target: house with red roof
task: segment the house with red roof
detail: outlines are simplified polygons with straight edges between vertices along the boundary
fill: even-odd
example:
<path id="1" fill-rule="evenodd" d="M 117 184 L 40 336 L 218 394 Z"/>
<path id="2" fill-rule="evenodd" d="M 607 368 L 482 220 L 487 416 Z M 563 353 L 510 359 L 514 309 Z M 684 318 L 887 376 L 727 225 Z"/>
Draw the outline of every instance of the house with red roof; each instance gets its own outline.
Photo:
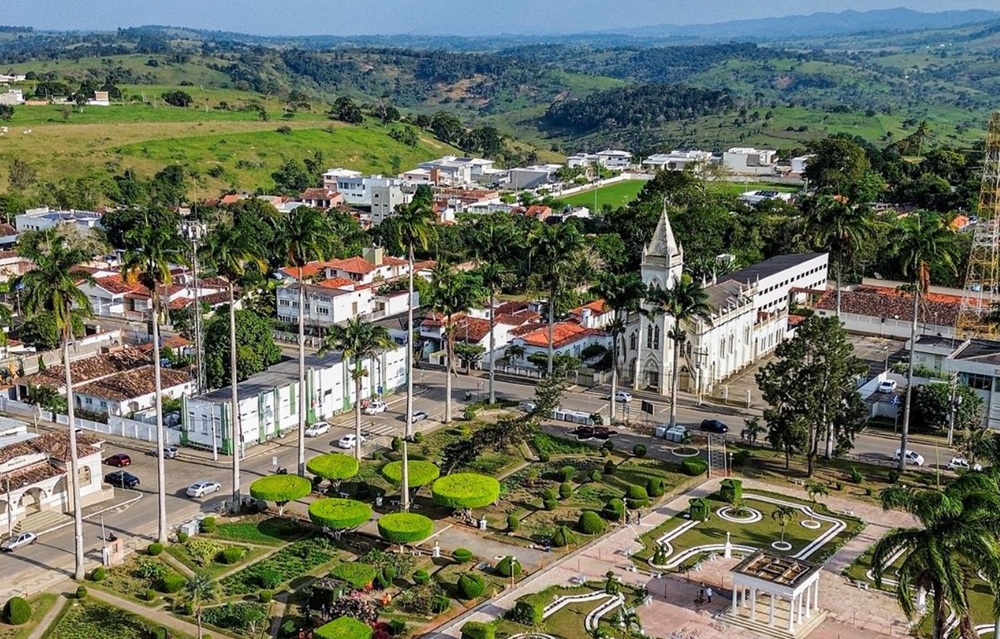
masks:
<path id="1" fill-rule="evenodd" d="M 552 340 L 553 350 L 556 355 L 568 355 L 581 360 L 584 349 L 593 345 L 599 345 L 610 349 L 612 339 L 610 334 L 598 329 L 588 328 L 572 321 L 555 322 L 552 328 Z M 532 354 L 543 354 L 547 356 L 549 349 L 549 328 L 545 323 L 532 328 L 527 328 L 526 332 L 516 331 L 521 334 L 514 338 L 513 343 L 524 349 L 523 359 L 525 363 Z"/>
<path id="2" fill-rule="evenodd" d="M 573 309 L 569 312 L 570 318 L 574 321 L 587 328 L 598 329 L 602 329 L 608 326 L 614 319 L 614 312 L 606 303 L 602 298 L 588 303 Z"/>

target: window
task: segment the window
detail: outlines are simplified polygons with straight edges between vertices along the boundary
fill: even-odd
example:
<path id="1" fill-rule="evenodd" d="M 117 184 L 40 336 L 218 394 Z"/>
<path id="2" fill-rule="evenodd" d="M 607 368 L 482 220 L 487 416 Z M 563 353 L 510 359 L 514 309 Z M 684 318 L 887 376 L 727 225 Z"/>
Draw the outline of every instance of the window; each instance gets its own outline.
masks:
<path id="1" fill-rule="evenodd" d="M 331 310 L 327 307 L 318 307 L 317 310 L 320 315 L 329 315 Z"/>
<path id="2" fill-rule="evenodd" d="M 629 348 L 634 351 L 638 349 L 638 332 L 635 331 L 631 333 L 629 340 Z"/>
<path id="3" fill-rule="evenodd" d="M 962 382 L 974 389 L 983 390 L 991 390 L 993 386 L 993 377 L 979 374 L 969 373 L 961 374 Z"/>

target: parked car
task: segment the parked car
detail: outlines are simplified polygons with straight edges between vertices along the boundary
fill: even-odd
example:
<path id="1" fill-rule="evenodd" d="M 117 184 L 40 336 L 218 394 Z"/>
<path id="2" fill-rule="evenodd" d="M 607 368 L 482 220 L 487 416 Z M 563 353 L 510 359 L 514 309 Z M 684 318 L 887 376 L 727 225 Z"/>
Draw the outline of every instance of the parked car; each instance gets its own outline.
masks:
<path id="1" fill-rule="evenodd" d="M 219 491 L 222 487 L 219 482 L 211 480 L 199 480 L 190 485 L 186 491 L 187 496 L 195 498 L 199 498 Z"/>
<path id="2" fill-rule="evenodd" d="M 719 420 L 715 419 L 706 419 L 701 422 L 700 428 L 702 431 L 720 434 L 725 434 L 729 430 L 727 425 Z"/>
<path id="3" fill-rule="evenodd" d="M 420 421 L 424 420 L 428 418 L 428 414 L 424 411 L 415 411 L 411 416 L 411 423 L 416 423 Z"/>
<path id="4" fill-rule="evenodd" d="M 616 391 L 615 396 L 615 401 L 619 403 L 627 403 L 631 401 L 632 397 L 630 393 L 625 391 Z M 610 394 L 603 397 L 609 401 L 611 397 Z"/>
<path id="5" fill-rule="evenodd" d="M 877 389 L 879 393 L 891 393 L 895 392 L 897 387 L 897 382 L 894 380 L 888 379 L 881 382 L 880 383 Z"/>
<path id="6" fill-rule="evenodd" d="M 925 460 L 923 456 L 913 451 L 906 451 L 905 458 L 905 464 L 912 464 L 918 466 L 923 466 Z M 897 461 L 900 459 L 901 454 L 901 450 L 897 449 L 894 454 L 893 459 Z"/>
<path id="7" fill-rule="evenodd" d="M 312 424 L 306 429 L 305 434 L 306 437 L 316 437 L 328 433 L 332 427 L 326 422 L 321 421 Z"/>
<path id="8" fill-rule="evenodd" d="M 165 459 L 173 459 L 177 458 L 179 454 L 179 451 L 176 447 L 168 446 L 163 448 L 163 455 Z M 155 447 L 147 452 L 151 456 L 157 456 L 157 450 Z"/>
<path id="9" fill-rule="evenodd" d="M 120 488 L 131 489 L 135 488 L 140 485 L 140 481 L 138 477 L 124 470 L 119 470 L 104 475 L 104 483 Z"/>
<path id="10" fill-rule="evenodd" d="M 353 434 L 348 434 L 339 439 L 337 443 L 338 447 L 344 449 L 350 449 L 354 448 L 358 441 L 357 435 Z M 360 443 L 363 444 L 365 441 L 365 437 L 362 435 L 360 439 Z"/>
<path id="11" fill-rule="evenodd" d="M 948 464 L 948 469 L 953 471 L 961 469 L 966 470 L 981 471 L 982 467 L 979 463 L 971 464 L 966 458 L 958 457 L 952 457 Z"/>
<path id="12" fill-rule="evenodd" d="M 7 552 L 12 552 L 17 549 L 29 545 L 34 544 L 37 539 L 37 535 L 33 532 L 28 531 L 13 535 L 0 544 L 0 551 Z"/>
<path id="13" fill-rule="evenodd" d="M 387 403 L 380 401 L 371 401 L 368 405 L 364 410 L 364 414 L 369 415 L 374 415 L 379 414 L 387 410 Z"/>
<path id="14" fill-rule="evenodd" d="M 107 457 L 104 461 L 105 464 L 121 468 L 131 465 L 132 461 L 129 455 L 122 453 L 118 453 Z"/>
<path id="15" fill-rule="evenodd" d="M 599 439 L 608 439 L 610 436 L 619 434 L 615 431 L 614 431 L 604 426 L 593 426 L 593 437 Z"/>
<path id="16" fill-rule="evenodd" d="M 585 439 L 589 439 L 594 437 L 594 427 L 590 426 L 579 426 L 571 432 L 574 434 L 581 440 Z"/>

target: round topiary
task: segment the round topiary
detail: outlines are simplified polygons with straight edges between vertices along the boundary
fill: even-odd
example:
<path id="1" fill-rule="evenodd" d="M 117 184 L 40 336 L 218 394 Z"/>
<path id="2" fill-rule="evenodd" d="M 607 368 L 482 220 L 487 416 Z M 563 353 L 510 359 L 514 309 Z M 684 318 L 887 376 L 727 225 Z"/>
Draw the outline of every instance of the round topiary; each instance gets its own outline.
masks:
<path id="1" fill-rule="evenodd" d="M 179 531 L 177 535 L 177 542 L 182 544 L 187 542 L 189 538 L 189 534 L 183 531 Z"/>
<path id="2" fill-rule="evenodd" d="M 242 548 L 234 546 L 225 548 L 220 554 L 220 557 L 223 563 L 229 565 L 236 564 L 242 559 L 244 552 Z"/>
<path id="3" fill-rule="evenodd" d="M 560 499 L 566 499 L 570 498 L 573 494 L 573 486 L 568 482 L 563 482 L 559 487 L 559 495 Z"/>
<path id="4" fill-rule="evenodd" d="M 548 511 L 554 511 L 558 506 L 558 501 L 555 499 L 544 499 L 543 502 L 543 508 Z"/>
<path id="5" fill-rule="evenodd" d="M 552 538 L 552 545 L 556 547 L 564 547 L 577 544 L 577 541 L 575 535 L 567 526 L 560 526 L 556 531 Z"/>
<path id="6" fill-rule="evenodd" d="M 555 500 L 557 497 L 557 491 L 553 488 L 546 488 L 542 493 L 542 497 L 543 501 L 551 500 Z"/>
<path id="7" fill-rule="evenodd" d="M 493 503 L 499 498 L 500 490 L 500 483 L 492 477 L 471 473 L 457 473 L 440 478 L 435 481 L 432 488 L 433 500 L 440 505 L 455 509 L 469 509 L 485 507 Z"/>
<path id="8" fill-rule="evenodd" d="M 417 431 L 413 434 L 412 438 L 414 443 L 419 444 L 423 443 L 424 437 L 424 436 L 422 432 Z"/>
<path id="9" fill-rule="evenodd" d="M 76 599 L 85 599 L 88 594 L 87 588 L 81 584 L 76 590 Z"/>
<path id="10" fill-rule="evenodd" d="M 262 603 L 268 603 L 272 600 L 273 596 L 273 591 L 269 589 L 264 589 L 258 592 L 258 600 Z"/>
<path id="11" fill-rule="evenodd" d="M 546 452 L 539 452 L 537 456 L 540 463 L 548 463 L 550 460 L 550 455 Z"/>
<path id="12" fill-rule="evenodd" d="M 151 589 L 147 589 L 144 594 L 146 601 L 153 602 L 159 597 L 155 590 Z"/>
<path id="13" fill-rule="evenodd" d="M 561 481 L 564 482 L 571 480 L 574 476 L 577 470 L 572 466 L 567 465 L 560 468 L 558 474 Z"/>
<path id="14" fill-rule="evenodd" d="M 654 477 L 648 480 L 646 484 L 646 491 L 649 496 L 655 498 L 661 497 L 665 492 L 665 488 L 662 479 Z"/>
<path id="15" fill-rule="evenodd" d="M 440 475 L 440 468 L 430 461 L 418 460 L 408 460 L 408 484 L 410 488 L 414 488 L 424 486 L 436 480 Z M 395 485 L 402 485 L 402 461 L 394 461 L 383 466 L 380 471 L 384 478 Z"/>
<path id="16" fill-rule="evenodd" d="M 613 460 L 610 459 L 605 462 L 604 467 L 604 475 L 612 475 L 616 468 Z"/>
<path id="17" fill-rule="evenodd" d="M 164 592 L 170 594 L 176 593 L 183 589 L 187 582 L 187 581 L 182 575 L 174 573 L 168 573 L 161 580 L 161 587 Z"/>
<path id="18" fill-rule="evenodd" d="M 516 515 L 512 513 L 507 518 L 507 530 L 510 532 L 515 532 L 519 529 L 520 523 L 520 519 Z"/>
<path id="19" fill-rule="evenodd" d="M 473 553 L 469 550 L 465 548 L 459 548 L 452 552 L 452 557 L 460 564 L 465 563 L 469 561 L 474 557 Z"/>
<path id="20" fill-rule="evenodd" d="M 506 578 L 519 576 L 522 571 L 522 567 L 519 561 L 515 558 L 509 555 L 499 561 L 496 566 L 496 572 L 501 576 Z"/>
<path id="21" fill-rule="evenodd" d="M 625 511 L 625 505 L 622 499 L 617 498 L 613 498 L 607 502 L 602 509 L 601 514 L 605 519 L 612 521 L 618 521 L 622 519 Z"/>
<path id="22" fill-rule="evenodd" d="M 200 523 L 200 528 L 201 532 L 208 534 L 214 533 L 217 527 L 217 523 L 215 517 L 208 516 L 202 519 Z"/>
<path id="23" fill-rule="evenodd" d="M 151 556 L 157 556 L 162 554 L 164 548 L 162 544 L 157 542 L 149 544 L 147 548 L 147 554 Z"/>
<path id="24" fill-rule="evenodd" d="M 684 460 L 681 465 L 683 473 L 689 476 L 699 476 L 706 473 L 708 469 L 708 464 L 703 460 L 699 458 L 690 458 Z"/>
<path id="25" fill-rule="evenodd" d="M 329 573 L 331 577 L 338 579 L 359 590 L 371 585 L 376 578 L 377 570 L 371 565 L 355 561 L 356 562 L 343 563 L 336 566 Z"/>
<path id="26" fill-rule="evenodd" d="M 601 447 L 604 450 L 609 451 L 609 452 L 614 450 L 615 446 L 612 440 L 609 439 L 604 442 Z"/>
<path id="27" fill-rule="evenodd" d="M 359 461 L 352 456 L 338 453 L 328 453 L 311 458 L 306 465 L 306 470 L 310 473 L 327 480 L 340 481 L 354 477 L 359 471 Z"/>
<path id="28" fill-rule="evenodd" d="M 3 617 L 6 622 L 11 625 L 21 625 L 30 621 L 32 614 L 32 610 L 30 604 L 24 598 L 15 596 L 6 602 L 3 609 Z"/>
<path id="29" fill-rule="evenodd" d="M 413 582 L 417 585 L 422 585 L 427 584 L 430 580 L 430 574 L 425 570 L 421 569 L 414 572 L 412 576 Z"/>
<path id="30" fill-rule="evenodd" d="M 593 470 L 590 474 L 589 478 L 593 482 L 599 482 L 604 478 L 601 472 L 597 470 Z"/>
<path id="31" fill-rule="evenodd" d="M 91 575 L 91 579 L 96 582 L 102 581 L 106 578 L 107 574 L 107 569 L 103 566 L 98 566 L 92 571 Z"/>
<path id="32" fill-rule="evenodd" d="M 309 506 L 308 513 L 311 521 L 317 525 L 326 527 L 335 530 L 341 530 L 354 528 L 370 520 L 372 516 L 372 508 L 367 504 L 355 500 L 336 498 L 324 498 L 314 502 Z"/>
<path id="33" fill-rule="evenodd" d="M 402 448 L 402 439 L 398 436 L 394 436 L 391 441 L 390 447 L 393 452 L 400 452 Z"/>
<path id="34" fill-rule="evenodd" d="M 628 503 L 631 508 L 638 508 L 647 506 L 649 502 L 649 498 L 645 488 L 634 484 L 629 486 L 626 492 Z"/>
<path id="35" fill-rule="evenodd" d="M 310 480 L 296 475 L 285 474 L 279 475 L 275 474 L 262 477 L 254 481 L 249 488 L 250 495 L 256 499 L 268 502 L 274 502 L 279 505 L 279 515 L 283 515 L 283 504 L 300 499 L 310 494 L 312 490 L 312 484 Z"/>
<path id="36" fill-rule="evenodd" d="M 461 639 L 495 639 L 495 627 L 491 624 L 473 621 L 469 621 L 462 626 L 461 633 Z"/>
<path id="37" fill-rule="evenodd" d="M 592 535 L 603 533 L 605 529 L 605 523 L 598 513 L 589 510 L 581 512 L 577 524 L 577 530 L 583 534 Z"/>
<path id="38" fill-rule="evenodd" d="M 372 627 L 363 622 L 348 616 L 342 616 L 318 628 L 314 632 L 315 639 L 371 639 L 374 633 Z"/>
<path id="39" fill-rule="evenodd" d="M 422 541 L 433 534 L 434 530 L 433 521 L 425 516 L 413 513 L 393 513 L 381 517 L 377 523 L 379 534 L 389 542 L 402 545 Z"/>
<path id="40" fill-rule="evenodd" d="M 466 572 L 458 579 L 457 586 L 461 599 L 466 600 L 476 599 L 482 596 L 485 591 L 485 583 L 482 577 L 476 573 Z"/>
<path id="41" fill-rule="evenodd" d="M 645 445 L 641 444 L 634 444 L 632 451 L 634 456 L 641 458 L 647 454 L 647 450 Z"/>

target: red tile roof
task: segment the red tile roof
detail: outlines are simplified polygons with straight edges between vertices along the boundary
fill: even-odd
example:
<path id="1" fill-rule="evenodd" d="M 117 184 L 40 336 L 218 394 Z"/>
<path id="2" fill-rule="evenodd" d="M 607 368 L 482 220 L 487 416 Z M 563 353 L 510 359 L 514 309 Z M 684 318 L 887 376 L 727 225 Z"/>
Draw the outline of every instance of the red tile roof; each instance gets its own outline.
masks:
<path id="1" fill-rule="evenodd" d="M 612 311 L 611 309 L 602 298 L 576 308 L 572 309 L 570 312 L 575 315 L 581 315 L 585 309 L 589 309 L 594 314 L 601 315 Z"/>
<path id="2" fill-rule="evenodd" d="M 95 284 L 114 294 L 122 294 L 134 292 L 139 288 L 144 288 L 137 284 L 124 281 L 121 275 L 116 274 L 96 279 Z"/>
<path id="3" fill-rule="evenodd" d="M 841 290 L 841 307 L 843 312 L 871 317 L 879 317 L 904 321 L 913 321 L 913 301 L 912 297 L 893 288 L 872 286 L 859 286 L 852 290 Z M 958 296 L 930 293 L 924 297 L 918 315 L 918 321 L 935 323 L 946 327 L 955 325 L 962 301 Z M 816 309 L 832 311 L 836 309 L 836 290 L 827 290 L 813 303 Z"/>
<path id="4" fill-rule="evenodd" d="M 318 282 L 316 285 L 324 288 L 337 289 L 341 289 L 349 287 L 354 288 L 357 283 L 351 280 L 344 278 L 335 277 Z"/>
<path id="5" fill-rule="evenodd" d="M 303 266 L 301 276 L 304 279 L 313 278 L 326 268 L 326 262 L 314 261 Z M 292 266 L 288 266 L 281 268 L 281 271 L 290 277 L 296 279 L 300 277 L 298 267 Z"/>
<path id="6" fill-rule="evenodd" d="M 350 273 L 367 274 L 373 272 L 377 267 L 363 258 L 357 256 L 341 260 L 332 260 L 326 264 L 330 268 Z"/>
<path id="7" fill-rule="evenodd" d="M 122 372 L 109 377 L 92 382 L 76 388 L 74 392 L 119 402 L 141 397 L 153 393 L 155 389 L 154 367 L 149 365 L 142 367 Z M 163 389 L 169 389 L 187 383 L 190 379 L 190 375 L 186 372 L 178 370 L 163 368 L 161 372 L 161 384 Z"/>
<path id="8" fill-rule="evenodd" d="M 98 355 L 84 359 L 71 362 L 70 366 L 74 384 L 82 383 L 148 364 L 150 357 L 139 349 L 132 347 L 127 347 L 119 351 Z M 53 365 L 43 371 L 28 376 L 24 379 L 24 383 L 60 388 L 64 383 L 64 373 L 62 365 Z"/>
<path id="9" fill-rule="evenodd" d="M 600 334 L 600 332 L 585 328 L 577 324 L 569 322 L 558 322 L 553 327 L 553 348 L 560 348 L 574 342 L 593 334 Z M 542 327 L 521 337 L 525 344 L 538 347 L 548 347 L 548 327 Z"/>
<path id="10" fill-rule="evenodd" d="M 63 462 L 69 461 L 69 434 L 67 430 L 59 430 L 43 434 L 29 440 L 6 446 L 0 446 L 0 465 L 18 457 L 39 454 L 47 454 L 50 458 Z M 78 449 L 78 457 L 86 457 L 99 451 L 98 440 L 89 435 L 82 433 L 77 433 L 76 437 Z"/>

